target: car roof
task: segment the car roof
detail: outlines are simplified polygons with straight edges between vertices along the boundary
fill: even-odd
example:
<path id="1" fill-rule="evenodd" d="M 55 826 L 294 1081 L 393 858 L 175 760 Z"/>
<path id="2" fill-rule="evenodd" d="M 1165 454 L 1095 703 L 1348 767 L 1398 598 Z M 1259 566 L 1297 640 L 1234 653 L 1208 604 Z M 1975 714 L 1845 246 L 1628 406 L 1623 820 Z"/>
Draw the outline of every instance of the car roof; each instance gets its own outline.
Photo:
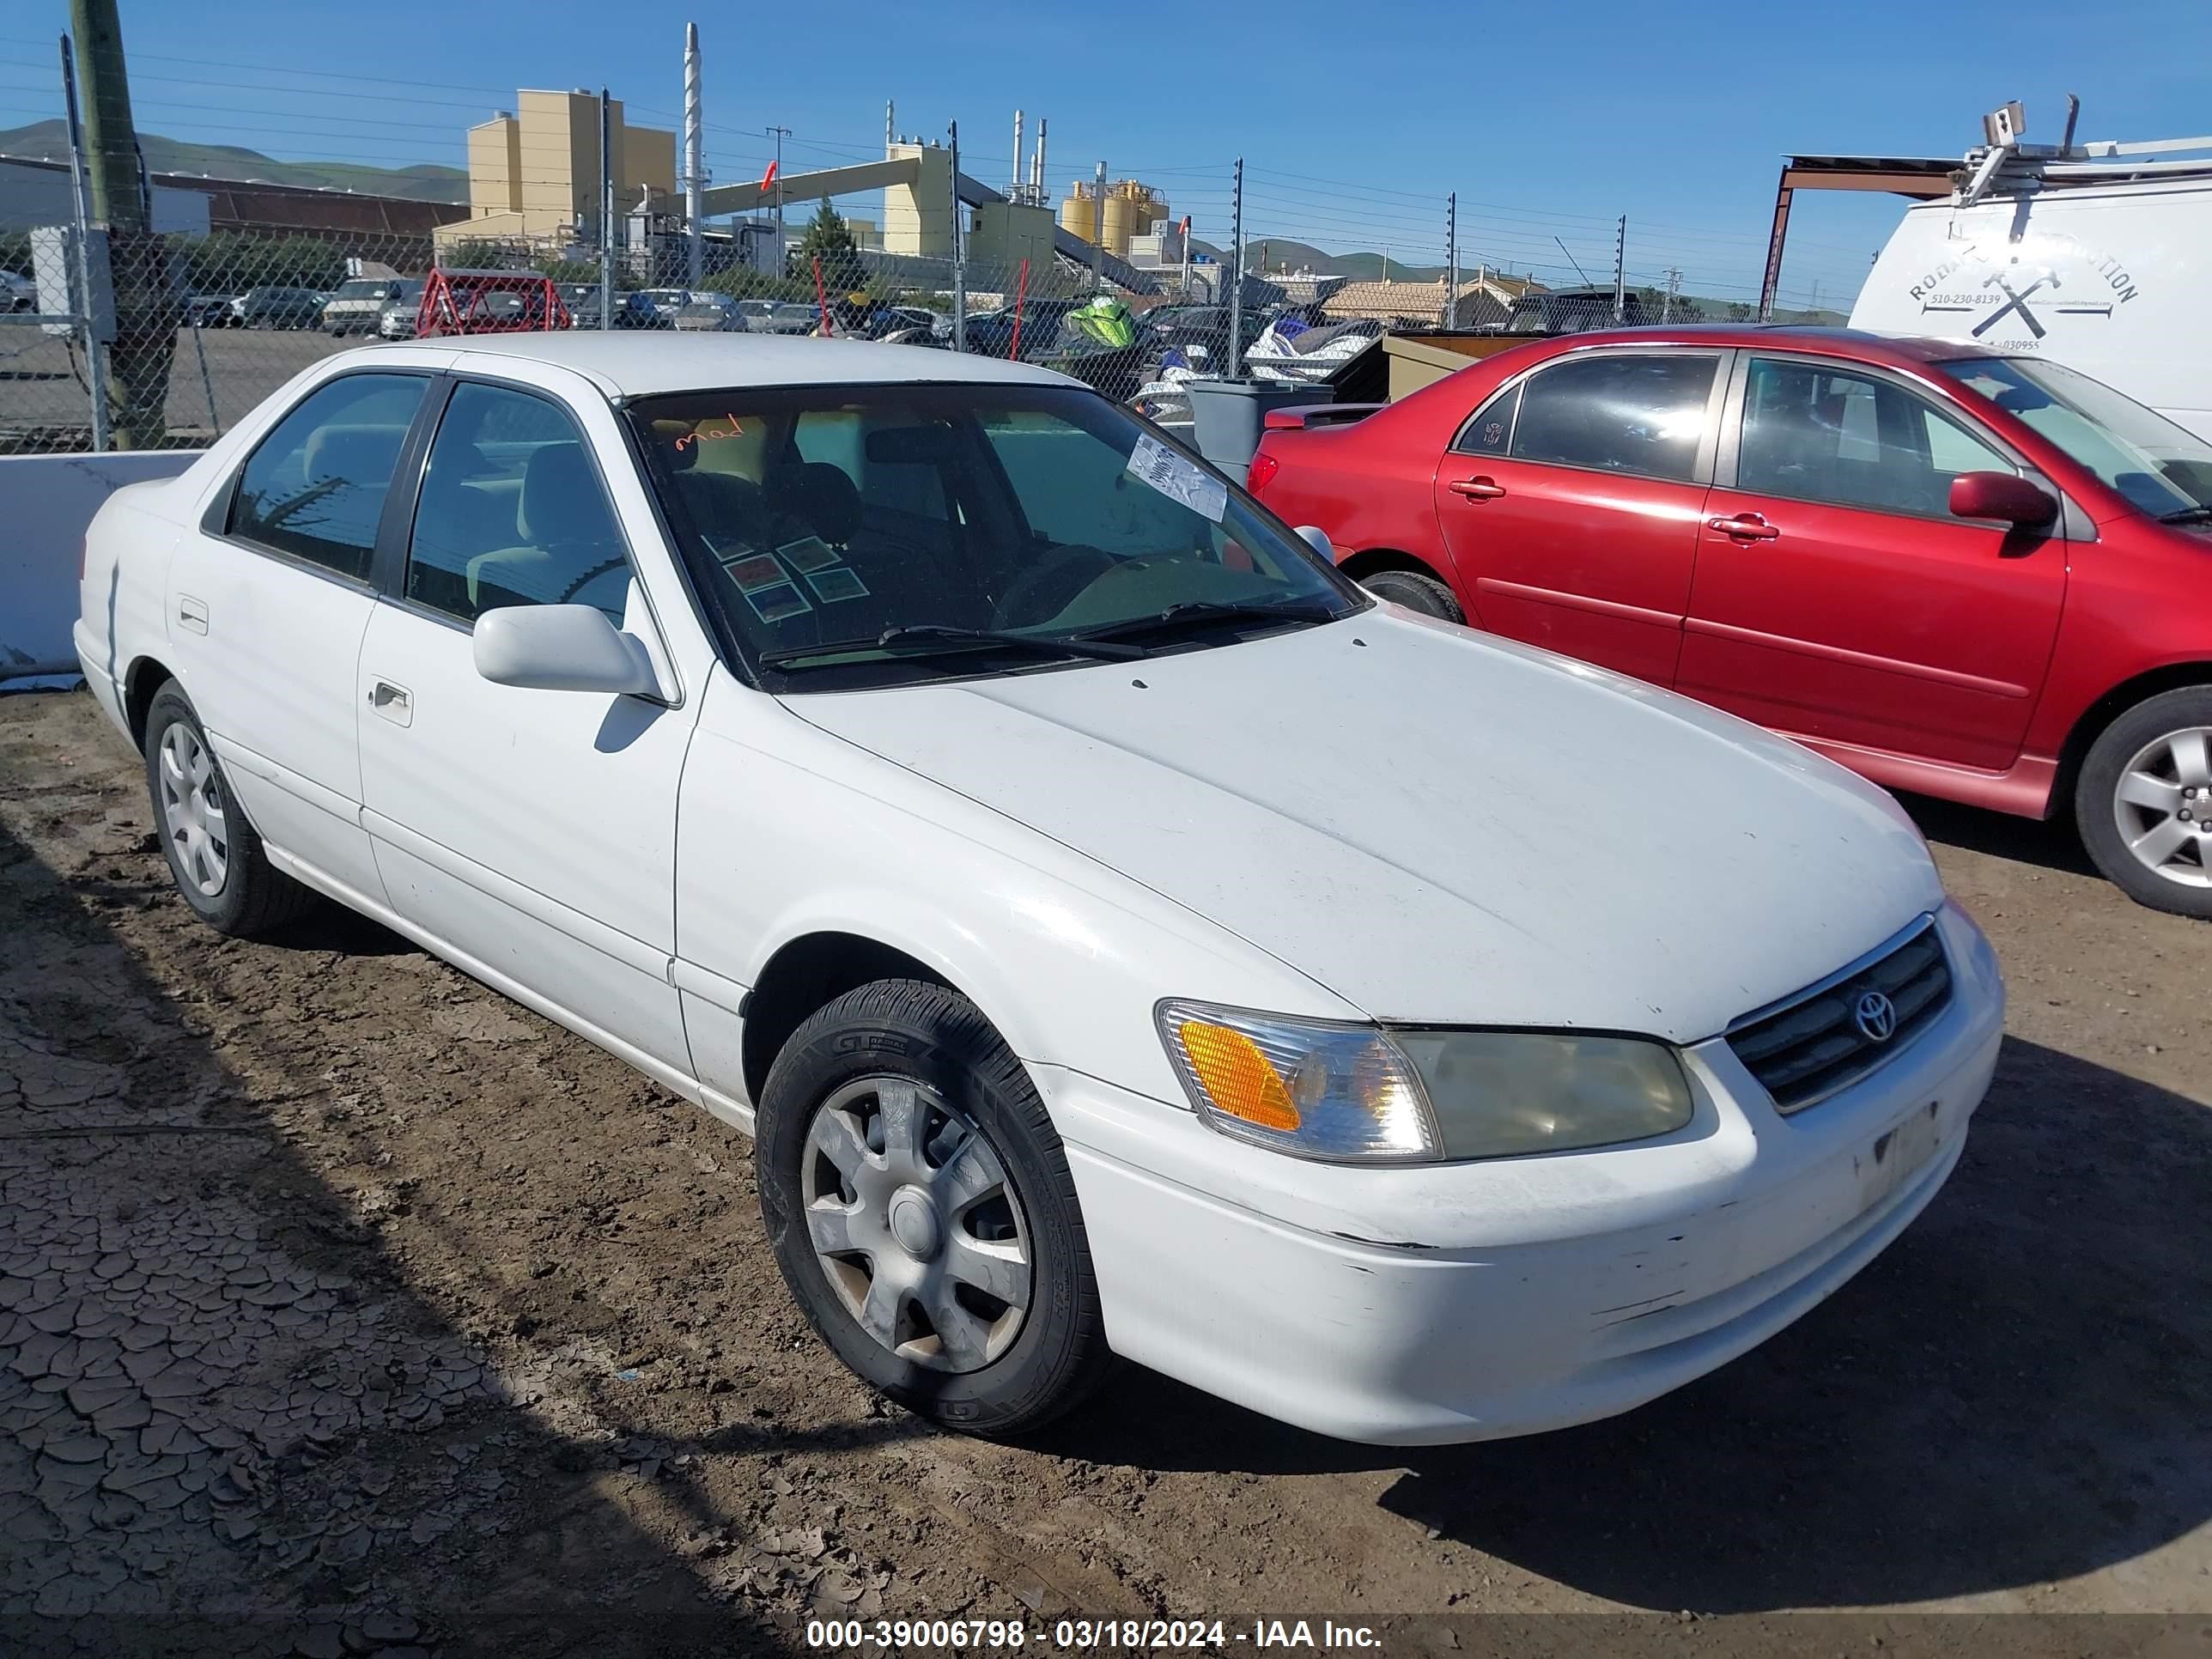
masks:
<path id="1" fill-rule="evenodd" d="M 1602 344 L 1670 344 L 1745 347 L 1784 347 L 1880 362 L 1930 363 L 2002 355 L 1979 342 L 1877 333 L 1867 331 L 1799 325 L 1724 324 L 1668 325 L 1596 330 L 1565 335 L 1530 335 L 1529 343 L 1577 349 Z"/>
<path id="2" fill-rule="evenodd" d="M 736 387 L 937 382 L 1069 386 L 1071 378 L 1032 366 L 931 349 L 848 340 L 738 334 L 705 336 L 587 330 L 459 337 L 451 343 L 463 358 L 457 368 L 477 358 L 489 373 L 516 359 L 563 367 L 589 376 L 611 396 L 629 397 Z"/>

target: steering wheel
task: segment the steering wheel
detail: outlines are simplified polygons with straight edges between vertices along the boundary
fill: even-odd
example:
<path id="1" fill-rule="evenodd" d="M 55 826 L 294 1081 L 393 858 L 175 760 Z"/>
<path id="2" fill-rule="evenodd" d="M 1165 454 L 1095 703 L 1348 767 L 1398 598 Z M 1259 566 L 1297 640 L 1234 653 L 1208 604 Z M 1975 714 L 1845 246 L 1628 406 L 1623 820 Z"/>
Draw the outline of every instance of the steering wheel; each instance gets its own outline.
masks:
<path id="1" fill-rule="evenodd" d="M 627 565 L 628 560 L 625 555 L 605 561 L 590 568 L 569 583 L 562 591 L 555 603 L 568 603 L 578 592 L 595 580 Z"/>
<path id="2" fill-rule="evenodd" d="M 1018 627 L 1046 621 L 1120 562 L 1096 547 L 1086 544 L 1068 544 L 1056 547 L 1016 578 L 994 609 L 993 625 L 1002 628 Z"/>

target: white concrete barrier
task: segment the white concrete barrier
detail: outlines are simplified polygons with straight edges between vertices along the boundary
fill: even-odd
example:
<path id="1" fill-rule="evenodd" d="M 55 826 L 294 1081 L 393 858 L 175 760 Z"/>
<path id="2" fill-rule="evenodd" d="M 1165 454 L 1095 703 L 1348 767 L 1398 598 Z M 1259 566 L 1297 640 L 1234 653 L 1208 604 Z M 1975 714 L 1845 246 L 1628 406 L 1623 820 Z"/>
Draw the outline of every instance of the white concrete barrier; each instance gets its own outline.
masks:
<path id="1" fill-rule="evenodd" d="M 196 459 L 199 452 L 181 450 L 0 458 L 0 680 L 78 673 L 71 631 L 78 612 L 79 556 L 86 527 L 109 493 L 125 483 L 176 476 Z"/>

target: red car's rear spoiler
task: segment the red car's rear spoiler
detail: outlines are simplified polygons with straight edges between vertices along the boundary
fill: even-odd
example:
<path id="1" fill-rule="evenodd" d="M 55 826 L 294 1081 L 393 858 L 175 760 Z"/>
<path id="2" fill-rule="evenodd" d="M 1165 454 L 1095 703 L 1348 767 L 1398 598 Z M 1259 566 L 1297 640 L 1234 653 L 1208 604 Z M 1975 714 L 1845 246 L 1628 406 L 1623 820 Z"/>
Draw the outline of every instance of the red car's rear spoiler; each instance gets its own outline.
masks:
<path id="1" fill-rule="evenodd" d="M 1358 403 L 1351 404 L 1326 404 L 1288 406 L 1267 411 L 1263 418 L 1264 430 L 1308 429 L 1353 423 L 1389 405 L 1378 403 Z"/>

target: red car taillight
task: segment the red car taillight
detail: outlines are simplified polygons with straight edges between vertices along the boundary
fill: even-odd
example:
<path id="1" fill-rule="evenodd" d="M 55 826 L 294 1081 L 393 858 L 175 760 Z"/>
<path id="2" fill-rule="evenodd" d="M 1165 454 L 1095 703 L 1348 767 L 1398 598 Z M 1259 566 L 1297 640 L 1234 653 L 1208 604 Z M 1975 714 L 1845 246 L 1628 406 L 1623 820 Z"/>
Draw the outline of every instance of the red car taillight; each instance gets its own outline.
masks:
<path id="1" fill-rule="evenodd" d="M 1248 491 L 1256 497 L 1279 471 L 1279 459 L 1263 450 L 1255 453 L 1248 469 L 1246 485 Z"/>

